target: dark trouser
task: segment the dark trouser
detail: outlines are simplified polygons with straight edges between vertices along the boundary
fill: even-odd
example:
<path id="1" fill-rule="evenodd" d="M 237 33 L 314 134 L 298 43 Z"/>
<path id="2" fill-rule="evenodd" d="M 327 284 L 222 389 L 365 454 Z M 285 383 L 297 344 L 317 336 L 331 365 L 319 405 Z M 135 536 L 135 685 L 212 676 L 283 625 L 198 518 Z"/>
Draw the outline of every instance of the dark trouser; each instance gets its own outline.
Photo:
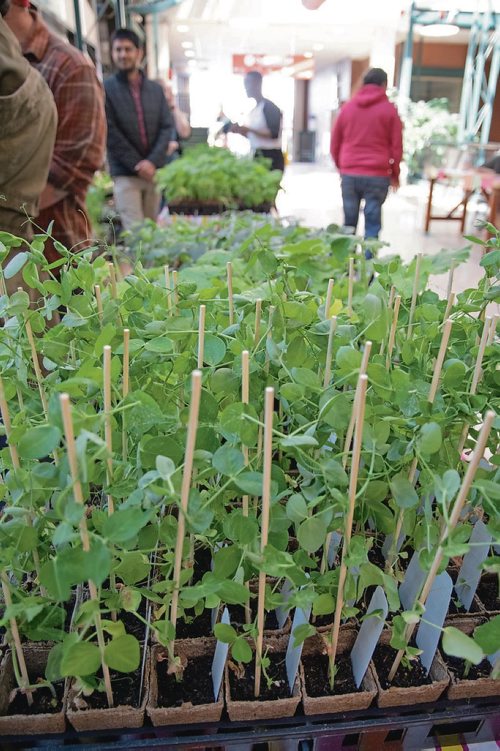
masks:
<path id="1" fill-rule="evenodd" d="M 344 216 L 344 223 L 346 227 L 353 227 L 355 233 L 358 222 L 361 201 L 364 200 L 365 238 L 377 238 L 381 229 L 381 208 L 387 196 L 390 183 L 389 177 L 348 175 L 344 174 L 341 177 L 341 182 Z"/>
<path id="2" fill-rule="evenodd" d="M 284 161 L 284 155 L 280 149 L 256 149 L 255 153 L 255 157 L 263 157 L 271 160 L 271 169 L 274 170 L 284 171 L 285 164 Z"/>

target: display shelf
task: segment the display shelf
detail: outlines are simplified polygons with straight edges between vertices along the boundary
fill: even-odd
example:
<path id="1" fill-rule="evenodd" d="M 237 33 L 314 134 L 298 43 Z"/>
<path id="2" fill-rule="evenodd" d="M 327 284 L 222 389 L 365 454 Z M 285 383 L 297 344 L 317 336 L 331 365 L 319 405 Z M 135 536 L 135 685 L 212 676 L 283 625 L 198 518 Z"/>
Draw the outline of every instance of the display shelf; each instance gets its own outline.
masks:
<path id="1" fill-rule="evenodd" d="M 109 751 L 177 748 L 202 749 L 223 749 L 242 744 L 253 744 L 286 741 L 290 744 L 302 742 L 306 747 L 332 751 L 344 749 L 399 749 L 413 751 L 434 747 L 436 741 L 441 748 L 456 746 L 458 741 L 464 743 L 493 741 L 500 737 L 500 708 L 497 699 L 465 702 L 442 701 L 413 710 L 405 708 L 384 710 L 375 707 L 363 712 L 307 717 L 303 715 L 295 717 L 249 723 L 226 721 L 204 725 L 152 727 L 146 724 L 141 729 L 108 732 L 78 733 L 71 731 L 58 735 L 39 737 L 3 737 L 0 741 L 1 748 L 9 747 L 16 751 L 40 748 L 39 742 L 43 739 L 43 747 L 54 749 L 63 748 L 67 751 L 75 751 L 84 747 L 89 751 Z"/>

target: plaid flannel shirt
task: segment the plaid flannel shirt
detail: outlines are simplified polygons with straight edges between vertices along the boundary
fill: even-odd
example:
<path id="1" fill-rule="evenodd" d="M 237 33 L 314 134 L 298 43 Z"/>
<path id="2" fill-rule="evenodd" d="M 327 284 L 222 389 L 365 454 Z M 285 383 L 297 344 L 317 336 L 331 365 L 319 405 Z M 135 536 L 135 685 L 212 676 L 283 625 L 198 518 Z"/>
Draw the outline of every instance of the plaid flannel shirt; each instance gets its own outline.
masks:
<path id="1" fill-rule="evenodd" d="M 58 112 L 58 124 L 54 151 L 47 181 L 64 195 L 60 201 L 40 211 L 36 224 L 45 229 L 54 218 L 53 237 L 69 248 L 81 249 L 89 244 L 91 228 L 85 207 L 86 193 L 94 174 L 104 163 L 106 135 L 106 125 L 103 88 L 97 78 L 95 69 L 90 59 L 63 39 L 53 34 L 35 11 L 31 11 L 34 21 L 32 34 L 23 47 L 23 54 L 42 75 L 52 91 Z M 57 257 L 57 253 L 50 246 L 47 254 L 51 260 Z"/>

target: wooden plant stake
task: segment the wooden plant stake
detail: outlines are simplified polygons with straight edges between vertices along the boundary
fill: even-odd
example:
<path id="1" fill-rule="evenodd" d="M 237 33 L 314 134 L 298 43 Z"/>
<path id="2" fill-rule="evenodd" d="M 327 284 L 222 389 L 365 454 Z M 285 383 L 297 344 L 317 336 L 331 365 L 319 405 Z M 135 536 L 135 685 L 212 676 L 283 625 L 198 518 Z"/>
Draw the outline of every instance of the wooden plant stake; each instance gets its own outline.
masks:
<path id="1" fill-rule="evenodd" d="M 4 278 L 3 271 L 1 271 L 0 274 L 0 295 L 5 296 L 7 296 L 7 290 Z"/>
<path id="2" fill-rule="evenodd" d="M 359 397 L 354 401 L 353 410 L 355 414 L 355 426 L 352 459 L 348 494 L 349 498 L 349 505 L 344 530 L 341 562 L 334 619 L 332 626 L 328 648 L 330 685 L 333 689 L 334 674 L 333 669 L 335 660 L 343 606 L 344 602 L 343 597 L 344 586 L 347 574 L 347 567 L 346 560 L 349 550 L 352 532 L 360 460 L 368 378 L 366 374 L 360 374 L 356 391 Z"/>
<path id="3" fill-rule="evenodd" d="M 347 462 L 348 453 L 353 435 L 357 410 L 357 402 L 359 398 L 360 376 L 366 374 L 367 368 L 372 346 L 372 341 L 366 341 L 364 347 L 363 355 L 358 378 L 350 421 L 346 434 L 344 445 L 343 458 L 342 462 L 345 469 Z"/>
<path id="4" fill-rule="evenodd" d="M 261 555 L 263 555 L 268 542 L 269 521 L 271 490 L 272 444 L 272 438 L 274 407 L 274 387 L 266 387 L 265 391 L 264 424 L 264 453 L 263 476 L 262 508 L 261 517 Z M 258 697 L 260 693 L 261 673 L 261 665 L 263 646 L 265 586 L 266 582 L 266 574 L 262 569 L 259 573 L 257 623 L 257 635 L 255 661 L 255 673 L 254 696 Z"/>
<path id="5" fill-rule="evenodd" d="M 434 368 L 433 377 L 427 399 L 432 406 L 434 402 L 437 391 L 451 331 L 453 321 L 449 318 L 444 325 L 440 347 Z M 386 569 L 390 569 L 396 556 L 398 540 L 403 526 L 404 518 L 404 509 L 400 508 L 398 514 L 390 551 L 386 563 Z M 415 456 L 410 467 L 408 478 L 409 482 L 413 483 L 419 459 Z"/>
<path id="6" fill-rule="evenodd" d="M 129 392 L 129 349 L 130 333 L 129 329 L 123 329 L 123 362 L 122 385 L 122 399 L 125 399 Z M 127 447 L 126 416 L 125 410 L 122 413 L 122 457 L 125 462 L 127 455 Z"/>
<path id="7" fill-rule="evenodd" d="M 248 406 L 249 402 L 249 352 L 245 349 L 241 354 L 242 378 L 242 403 Z M 244 516 L 248 516 L 249 506 L 249 496 L 245 494 L 242 498 L 242 510 Z M 248 447 L 243 444 L 242 449 L 245 467 L 247 467 L 249 463 L 249 454 Z"/>
<path id="8" fill-rule="evenodd" d="M 259 297 L 256 301 L 255 318 L 254 348 L 255 346 L 256 348 L 260 340 L 261 310 L 262 312 L 262 301 Z"/>
<path id="9" fill-rule="evenodd" d="M 413 319 L 415 313 L 416 305 L 418 294 L 418 289 L 420 274 L 420 269 L 422 258 L 422 254 L 418 254 L 416 257 L 415 274 L 410 308 L 407 333 L 407 338 L 410 339 L 412 334 Z"/>
<path id="10" fill-rule="evenodd" d="M 469 463 L 450 516 L 448 524 L 442 528 L 438 547 L 436 553 L 416 604 L 424 607 L 436 577 L 444 554 L 444 544 L 459 522 L 470 488 L 475 476 L 477 468 L 483 456 L 491 428 L 496 415 L 494 411 L 488 411 L 485 416 L 483 424 L 473 453 Z M 388 676 L 389 683 L 393 680 L 405 651 L 399 650 Z M 417 624 L 408 624 L 405 633 L 405 642 L 409 642 Z"/>
<path id="11" fill-rule="evenodd" d="M 398 319 L 401 300 L 401 296 L 397 295 L 394 302 L 393 318 L 390 332 L 387 355 L 386 356 L 386 369 L 389 370 L 391 362 L 392 354 L 394 346 Z"/>
<path id="12" fill-rule="evenodd" d="M 490 325 L 489 333 L 488 337 L 487 346 L 491 346 L 494 343 L 495 339 L 497 324 L 500 317 L 500 314 L 495 314 L 492 318 Z"/>
<path id="13" fill-rule="evenodd" d="M 193 458 L 195 447 L 201 394 L 202 374 L 200 370 L 194 370 L 191 377 L 191 396 L 183 472 L 180 503 L 174 559 L 173 584 L 173 590 L 170 608 L 170 620 L 174 628 L 176 628 L 179 595 L 180 577 L 182 565 L 182 557 L 185 533 L 185 516 L 187 512 L 192 478 Z M 174 642 L 172 642 L 172 653 L 173 655 Z"/>
<path id="14" fill-rule="evenodd" d="M 228 298 L 229 310 L 229 324 L 230 326 L 234 324 L 234 310 L 233 287 L 233 281 L 232 264 L 229 260 L 226 265 L 227 275 Z"/>
<path id="15" fill-rule="evenodd" d="M 392 307 L 395 297 L 396 291 L 396 287 L 392 284 L 390 291 L 388 303 L 388 309 L 392 309 Z"/>
<path id="16" fill-rule="evenodd" d="M 43 377 L 40 366 L 38 354 L 36 347 L 31 325 L 29 318 L 25 317 L 24 321 L 26 333 L 31 351 L 34 369 L 43 410 L 45 417 L 48 418 L 48 403 L 43 384 Z M 22 291 L 22 287 L 17 289 Z"/>
<path id="17" fill-rule="evenodd" d="M 73 492 L 76 503 L 84 504 L 83 494 L 79 476 L 70 399 L 68 394 L 64 393 L 59 396 L 67 448 L 68 461 L 73 487 Z M 104 659 L 105 641 L 99 608 L 98 606 L 94 617 L 98 644 L 101 657 L 101 664 L 109 708 L 114 706 L 109 668 Z M 83 550 L 88 553 L 90 549 L 90 540 L 87 525 L 87 518 L 85 512 L 80 521 L 80 534 Z M 88 583 L 90 598 L 99 605 L 99 599 L 95 583 L 90 579 Z"/>
<path id="18" fill-rule="evenodd" d="M 172 272 L 173 294 L 173 299 L 175 308 L 177 314 L 177 307 L 179 302 L 178 287 L 178 274 L 175 268 Z"/>
<path id="19" fill-rule="evenodd" d="M 103 309 L 101 292 L 100 285 L 95 285 L 94 290 L 95 290 L 95 294 L 97 306 L 99 320 L 101 327 L 103 322 Z"/>
<path id="20" fill-rule="evenodd" d="M 484 324 L 473 374 L 469 395 L 475 395 L 482 374 L 481 365 L 482 367 L 482 362 L 489 337 L 491 323 L 492 321 L 491 317 L 486 317 Z M 461 454 L 465 445 L 470 427 L 468 422 L 464 424 L 459 444 L 459 454 Z"/>
<path id="21" fill-rule="evenodd" d="M 449 273 L 448 278 L 447 288 L 446 295 L 447 299 L 449 299 L 451 294 L 452 294 L 453 283 L 455 268 L 456 268 L 455 263 L 452 263 Z"/>
<path id="22" fill-rule="evenodd" d="M 24 689 L 28 705 L 32 707 L 33 701 L 32 692 L 26 688 L 30 685 L 30 681 L 27 669 L 17 623 L 15 616 L 9 619 L 9 624 L 14 644 L 15 652 L 21 675 L 21 684 L 20 688 Z M 7 608 L 12 607 L 12 601 L 7 573 L 3 570 L 0 575 L 5 606 Z"/>
<path id="23" fill-rule="evenodd" d="M 272 331 L 273 319 L 275 310 L 275 306 L 271 305 L 268 309 L 268 319 L 267 340 L 270 340 L 272 337 Z M 265 365 L 264 367 L 266 374 L 269 374 L 270 360 L 267 350 L 267 346 L 266 348 L 265 361 Z"/>
<path id="24" fill-rule="evenodd" d="M 199 312 L 198 339 L 197 366 L 199 370 L 203 367 L 204 357 L 205 329 L 206 305 L 200 305 Z"/>
<path id="25" fill-rule="evenodd" d="M 349 266 L 348 289 L 348 316 L 352 317 L 353 312 L 352 305 L 353 296 L 354 276 L 354 260 L 351 256 L 349 259 Z"/>
<path id="26" fill-rule="evenodd" d="M 113 262 L 108 262 L 109 275 L 110 279 L 111 293 L 112 298 L 116 300 L 117 298 L 117 287 L 115 267 Z"/>
<path id="27" fill-rule="evenodd" d="M 332 316 L 330 320 L 330 326 L 328 339 L 326 360 L 325 367 L 323 383 L 323 388 L 326 389 L 330 383 L 331 375 L 332 363 L 332 359 L 333 341 L 337 326 L 337 316 Z"/>
<path id="28" fill-rule="evenodd" d="M 11 421 L 3 383 L 3 380 L 0 376 L 0 409 L 3 422 L 10 455 L 13 466 L 16 470 L 20 468 L 19 456 L 16 448 L 11 441 L 10 437 L 11 431 Z"/>
<path id="29" fill-rule="evenodd" d="M 103 347 L 103 381 L 104 403 L 105 436 L 105 440 L 107 451 L 107 480 L 108 486 L 111 485 L 113 476 L 112 437 L 111 406 L 111 348 L 108 344 Z M 112 496 L 108 494 L 107 498 L 108 504 L 108 516 L 114 512 L 114 502 Z"/>
<path id="30" fill-rule="evenodd" d="M 327 292 L 326 296 L 324 312 L 324 316 L 326 320 L 330 319 L 329 311 L 330 311 L 332 300 L 334 280 L 331 277 L 328 282 Z"/>
<path id="31" fill-rule="evenodd" d="M 165 265 L 164 268 L 165 281 L 165 285 L 167 292 L 167 304 L 169 316 L 173 316 L 172 305 L 172 292 L 171 287 L 170 276 L 169 265 Z"/>
<path id="32" fill-rule="evenodd" d="M 444 320 L 448 319 L 454 304 L 455 300 L 455 293 L 451 292 L 450 293 L 447 300 L 447 304 L 444 316 Z"/>

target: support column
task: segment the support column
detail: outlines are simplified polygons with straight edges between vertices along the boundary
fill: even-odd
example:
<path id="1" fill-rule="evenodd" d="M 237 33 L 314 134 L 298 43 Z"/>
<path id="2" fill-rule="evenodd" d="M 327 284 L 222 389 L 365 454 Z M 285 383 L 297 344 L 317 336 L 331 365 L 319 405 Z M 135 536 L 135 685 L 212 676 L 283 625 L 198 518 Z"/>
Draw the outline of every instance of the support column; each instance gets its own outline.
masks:
<path id="1" fill-rule="evenodd" d="M 86 44 L 83 35 L 81 18 L 80 5 L 79 0 L 73 0 L 74 7 L 75 27 L 75 40 L 77 48 L 82 51 L 86 51 Z"/>
<path id="2" fill-rule="evenodd" d="M 414 22 L 414 3 L 412 2 L 409 12 L 409 27 L 405 42 L 401 66 L 399 82 L 399 99 L 402 104 L 410 98 L 413 61 Z"/>

